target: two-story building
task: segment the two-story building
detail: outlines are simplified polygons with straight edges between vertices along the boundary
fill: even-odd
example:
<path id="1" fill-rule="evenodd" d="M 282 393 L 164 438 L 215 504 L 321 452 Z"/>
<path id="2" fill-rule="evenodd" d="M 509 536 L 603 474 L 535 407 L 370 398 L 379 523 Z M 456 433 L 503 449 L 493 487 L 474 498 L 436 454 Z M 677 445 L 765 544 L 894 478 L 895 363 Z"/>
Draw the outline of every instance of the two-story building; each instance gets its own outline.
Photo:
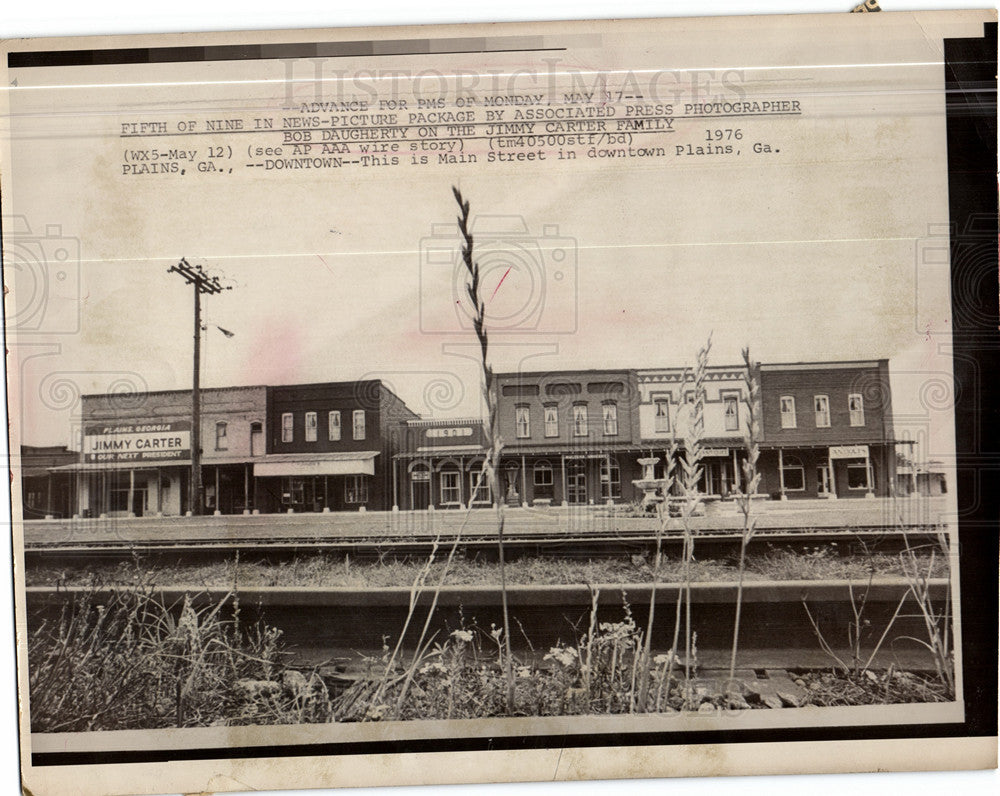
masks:
<path id="1" fill-rule="evenodd" d="M 759 469 L 762 474 L 760 490 L 775 498 L 818 497 L 838 498 L 886 496 L 893 494 L 896 459 L 888 360 L 867 361 L 761 364 L 759 370 L 762 409 Z"/>
<path id="2" fill-rule="evenodd" d="M 508 505 L 583 505 L 632 500 L 636 496 L 632 481 L 639 476 L 639 400 L 635 370 L 617 369 L 497 374 L 498 424 L 503 446 L 499 477 Z"/>
<path id="3" fill-rule="evenodd" d="M 395 483 L 392 465 L 399 423 L 418 418 L 381 380 L 356 381 L 267 387 L 267 456 L 255 466 L 261 511 L 385 510 L 392 506 Z"/>
<path id="4" fill-rule="evenodd" d="M 181 515 L 191 511 L 189 489 L 191 466 L 192 397 L 190 391 L 164 391 L 125 396 L 113 394 L 84 395 L 81 399 L 81 421 L 82 443 L 79 462 L 52 470 L 74 474 L 77 512 L 81 516 L 112 516 Z M 254 509 L 253 467 L 264 455 L 263 428 L 267 395 L 263 386 L 211 388 L 201 390 L 202 513 L 238 513 Z"/>
<path id="5" fill-rule="evenodd" d="M 700 491 L 709 496 L 726 497 L 739 488 L 745 454 L 744 438 L 746 431 L 747 396 L 745 367 L 741 366 L 709 366 L 705 372 L 701 438 L 702 450 L 702 475 Z M 668 448 L 673 440 L 677 442 L 679 454 L 685 451 L 692 432 L 694 389 L 693 376 L 690 369 L 672 367 L 637 370 L 637 379 L 640 399 L 639 418 L 641 444 L 646 456 L 657 459 L 654 472 L 657 478 L 663 478 Z"/>

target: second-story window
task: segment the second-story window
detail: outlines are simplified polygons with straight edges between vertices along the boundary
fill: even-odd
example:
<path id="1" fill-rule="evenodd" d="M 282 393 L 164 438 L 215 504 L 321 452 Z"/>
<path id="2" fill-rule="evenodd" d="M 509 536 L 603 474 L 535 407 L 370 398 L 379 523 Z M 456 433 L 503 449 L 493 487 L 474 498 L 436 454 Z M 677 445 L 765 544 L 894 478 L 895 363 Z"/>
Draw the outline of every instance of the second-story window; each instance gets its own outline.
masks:
<path id="1" fill-rule="evenodd" d="M 786 429 L 793 429 L 797 427 L 795 404 L 795 400 L 793 396 L 780 396 L 780 412 L 781 428 Z"/>
<path id="2" fill-rule="evenodd" d="M 530 425 L 529 406 L 524 404 L 515 406 L 516 437 L 522 439 L 530 437 Z"/>
<path id="3" fill-rule="evenodd" d="M 294 441 L 294 418 L 293 413 L 288 412 L 281 415 L 281 422 L 282 434 L 281 439 L 283 443 L 289 443 Z"/>
<path id="4" fill-rule="evenodd" d="M 618 424 L 617 405 L 613 402 L 607 402 L 602 405 L 603 433 L 607 436 L 613 436 L 618 434 Z"/>
<path id="5" fill-rule="evenodd" d="M 558 414 L 558 408 L 554 405 L 547 405 L 544 409 L 544 432 L 546 437 L 559 437 Z"/>
<path id="6" fill-rule="evenodd" d="M 577 437 L 586 437 L 588 434 L 588 425 L 587 404 L 575 404 L 573 407 L 573 435 Z"/>
<path id="7" fill-rule="evenodd" d="M 724 412 L 724 427 L 726 431 L 735 431 L 739 429 L 739 421 L 738 396 L 730 394 L 722 396 Z"/>
<path id="8" fill-rule="evenodd" d="M 365 410 L 355 410 L 353 413 L 353 440 L 364 440 L 366 436 Z"/>
<path id="9" fill-rule="evenodd" d="M 316 442 L 317 440 L 318 421 L 316 412 L 305 412 L 305 442 Z"/>
<path id="10" fill-rule="evenodd" d="M 658 433 L 665 433 L 670 431 L 669 407 L 670 403 L 668 399 L 658 399 L 654 401 L 654 430 Z"/>
<path id="11" fill-rule="evenodd" d="M 851 426 L 865 426 L 865 420 L 863 402 L 863 398 L 861 394 L 849 394 L 848 401 Z"/>
<path id="12" fill-rule="evenodd" d="M 336 410 L 328 412 L 328 437 L 329 441 L 339 441 L 341 438 L 341 412 Z"/>
<path id="13" fill-rule="evenodd" d="M 221 421 L 216 423 L 215 432 L 216 439 L 215 442 L 215 449 L 220 451 L 228 449 L 228 437 L 227 433 L 228 429 L 227 423 Z"/>
<path id="14" fill-rule="evenodd" d="M 829 397 L 825 395 L 818 395 L 814 397 L 815 422 L 817 427 L 830 427 Z"/>

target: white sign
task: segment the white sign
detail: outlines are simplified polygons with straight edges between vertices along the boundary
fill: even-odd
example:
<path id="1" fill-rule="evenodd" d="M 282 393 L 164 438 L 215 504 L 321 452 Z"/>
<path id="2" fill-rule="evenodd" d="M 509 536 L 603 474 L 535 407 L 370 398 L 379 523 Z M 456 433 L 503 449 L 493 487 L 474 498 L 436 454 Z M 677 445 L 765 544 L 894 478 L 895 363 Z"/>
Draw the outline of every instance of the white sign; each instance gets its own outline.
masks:
<path id="1" fill-rule="evenodd" d="M 169 423 L 150 424 L 96 425 L 87 428 L 84 438 L 84 460 L 90 462 L 159 461 L 184 460 L 190 457 L 190 421 L 180 421 Z"/>
<path id="2" fill-rule="evenodd" d="M 851 446 L 831 446 L 829 450 L 829 455 L 831 459 L 864 458 L 868 458 L 869 454 L 869 449 L 868 445 L 855 445 Z"/>
<path id="3" fill-rule="evenodd" d="M 703 457 L 728 457 L 730 452 L 729 448 L 703 448 Z"/>
<path id="4" fill-rule="evenodd" d="M 470 427 L 447 427 L 445 428 L 432 428 L 427 430 L 426 434 L 427 438 L 471 437 L 474 430 Z"/>

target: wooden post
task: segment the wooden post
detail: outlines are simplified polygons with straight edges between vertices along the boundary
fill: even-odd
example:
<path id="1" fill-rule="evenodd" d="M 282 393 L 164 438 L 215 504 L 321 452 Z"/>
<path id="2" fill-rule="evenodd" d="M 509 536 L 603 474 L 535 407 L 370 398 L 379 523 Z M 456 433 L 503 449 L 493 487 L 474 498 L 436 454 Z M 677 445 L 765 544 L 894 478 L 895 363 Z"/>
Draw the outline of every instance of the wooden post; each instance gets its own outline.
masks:
<path id="1" fill-rule="evenodd" d="M 561 475 L 562 497 L 562 501 L 563 505 L 568 505 L 567 483 L 566 470 L 566 459 L 565 454 L 561 454 Z"/>
<path id="2" fill-rule="evenodd" d="M 741 487 L 741 477 L 738 462 L 738 452 L 734 447 L 733 454 L 733 481 L 735 490 L 739 491 Z"/>
<path id="3" fill-rule="evenodd" d="M 836 500 L 837 494 L 834 467 L 834 460 L 828 447 L 828 464 L 829 470 L 830 492 L 830 497 Z"/>
<path id="4" fill-rule="evenodd" d="M 130 516 L 133 514 L 134 491 L 135 487 L 134 469 L 129 469 L 129 484 L 126 510 L 126 514 Z"/>
<path id="5" fill-rule="evenodd" d="M 783 469 L 783 449 L 779 447 L 778 449 L 779 459 L 779 483 L 780 497 L 782 500 L 786 499 L 784 478 Z"/>
<path id="6" fill-rule="evenodd" d="M 521 461 L 522 487 L 521 497 L 522 505 L 527 505 L 526 478 L 526 458 L 522 454 Z"/>
<path id="7" fill-rule="evenodd" d="M 215 496 L 214 500 L 215 504 L 214 513 L 221 514 L 220 484 L 220 465 L 215 465 Z"/>
<path id="8" fill-rule="evenodd" d="M 249 484 L 249 465 L 245 463 L 244 466 L 244 511 L 249 511 L 250 507 Z"/>

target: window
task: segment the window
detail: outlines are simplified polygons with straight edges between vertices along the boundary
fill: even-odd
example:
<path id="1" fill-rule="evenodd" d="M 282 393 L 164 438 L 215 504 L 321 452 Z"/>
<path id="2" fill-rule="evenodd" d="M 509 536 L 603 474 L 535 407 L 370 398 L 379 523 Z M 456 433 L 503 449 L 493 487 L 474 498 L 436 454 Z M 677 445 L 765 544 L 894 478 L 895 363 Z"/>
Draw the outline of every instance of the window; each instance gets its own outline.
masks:
<path id="1" fill-rule="evenodd" d="M 687 390 L 684 394 L 684 399 L 686 404 L 695 404 L 695 391 L 691 390 Z"/>
<path id="2" fill-rule="evenodd" d="M 215 449 L 219 451 L 228 450 L 228 439 L 227 435 L 228 427 L 226 422 L 220 422 L 222 421 L 216 423 L 215 432 Z"/>
<path id="3" fill-rule="evenodd" d="M 528 405 L 520 404 L 515 407 L 516 437 L 522 439 L 530 437 L 530 414 Z"/>
<path id="4" fill-rule="evenodd" d="M 783 485 L 785 491 L 804 491 L 805 487 L 804 467 L 799 459 L 793 456 L 789 456 L 784 458 L 782 471 Z"/>
<path id="5" fill-rule="evenodd" d="M 573 436 L 584 437 L 588 435 L 588 425 L 587 408 L 586 404 L 575 404 L 573 407 Z"/>
<path id="6" fill-rule="evenodd" d="M 365 410 L 355 410 L 353 413 L 353 440 L 364 440 L 366 435 L 365 418 Z"/>
<path id="7" fill-rule="evenodd" d="M 848 402 L 850 418 L 850 425 L 856 427 L 865 425 L 865 421 L 863 403 L 863 398 L 861 394 L 850 394 L 848 397 Z"/>
<path id="8" fill-rule="evenodd" d="M 291 443 L 294 439 L 294 418 L 292 413 L 283 413 L 281 417 L 282 425 L 282 436 L 281 438 L 283 443 Z"/>
<path id="9" fill-rule="evenodd" d="M 556 405 L 546 405 L 544 409 L 544 432 L 546 437 L 557 437 L 559 434 L 558 419 L 558 410 Z"/>
<path id="10" fill-rule="evenodd" d="M 318 421 L 316 412 L 305 412 L 305 442 L 317 442 L 317 437 Z"/>
<path id="11" fill-rule="evenodd" d="M 282 496 L 282 504 L 287 505 L 302 504 L 304 501 L 304 480 L 300 478 L 283 477 L 281 482 Z"/>
<path id="12" fill-rule="evenodd" d="M 816 427 L 830 427 L 829 398 L 825 395 L 814 396 L 814 406 Z"/>
<path id="13" fill-rule="evenodd" d="M 797 427 L 796 413 L 795 408 L 795 400 L 793 396 L 780 396 L 780 408 L 781 428 L 786 429 L 792 429 Z"/>
<path id="14" fill-rule="evenodd" d="M 600 478 L 601 482 L 602 499 L 606 500 L 609 499 L 620 498 L 621 494 L 620 469 L 617 461 L 612 459 L 610 463 L 606 460 L 601 462 Z"/>
<path id="15" fill-rule="evenodd" d="M 534 469 L 534 494 L 535 498 L 550 499 L 554 496 L 553 486 L 554 482 L 553 471 L 548 462 L 542 461 L 535 464 Z"/>
<path id="16" fill-rule="evenodd" d="M 869 467 L 865 464 L 851 464 L 847 465 L 847 480 L 849 489 L 869 489 L 868 476 L 869 478 Z"/>
<path id="17" fill-rule="evenodd" d="M 603 429 L 605 436 L 613 436 L 618 434 L 618 424 L 617 405 L 613 402 L 607 402 L 602 405 Z"/>
<path id="18" fill-rule="evenodd" d="M 341 438 L 341 412 L 336 410 L 328 412 L 328 437 L 329 441 L 339 441 Z"/>
<path id="19" fill-rule="evenodd" d="M 350 504 L 358 504 L 367 503 L 369 498 L 368 493 L 368 477 L 363 475 L 349 475 L 345 477 L 345 503 Z"/>
<path id="20" fill-rule="evenodd" d="M 735 431 L 739 429 L 739 424 L 738 395 L 729 394 L 722 396 L 724 412 L 725 431 Z"/>
<path id="21" fill-rule="evenodd" d="M 440 491 L 442 504 L 460 504 L 461 500 L 461 488 L 460 473 L 457 471 L 445 471 L 440 473 Z"/>
<path id="22" fill-rule="evenodd" d="M 469 491 L 471 504 L 484 504 L 489 505 L 492 503 L 490 486 L 487 475 L 482 471 L 481 467 L 475 467 L 469 474 Z"/>
<path id="23" fill-rule="evenodd" d="M 655 421 L 654 430 L 658 433 L 665 433 L 670 431 L 669 407 L 670 405 L 669 399 L 658 399 L 654 401 L 654 415 Z"/>

